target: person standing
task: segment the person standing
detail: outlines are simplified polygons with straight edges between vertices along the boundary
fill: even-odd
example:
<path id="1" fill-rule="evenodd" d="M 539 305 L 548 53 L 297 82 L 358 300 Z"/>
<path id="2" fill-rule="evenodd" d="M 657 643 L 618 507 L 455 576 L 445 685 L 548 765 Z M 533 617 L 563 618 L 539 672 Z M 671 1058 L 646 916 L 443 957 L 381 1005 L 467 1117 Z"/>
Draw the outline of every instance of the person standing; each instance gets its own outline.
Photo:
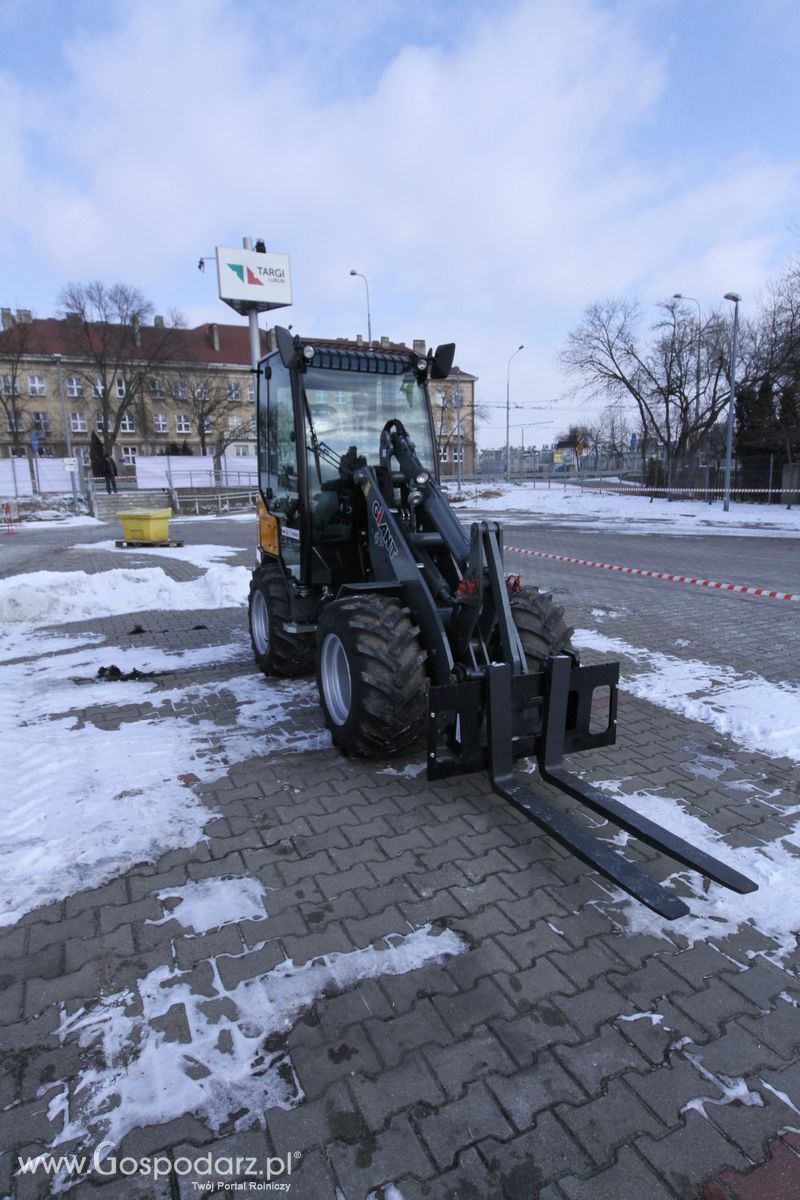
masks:
<path id="1" fill-rule="evenodd" d="M 104 457 L 104 472 L 107 494 L 117 493 L 117 488 L 116 477 L 118 473 L 117 465 L 111 455 L 107 454 Z"/>

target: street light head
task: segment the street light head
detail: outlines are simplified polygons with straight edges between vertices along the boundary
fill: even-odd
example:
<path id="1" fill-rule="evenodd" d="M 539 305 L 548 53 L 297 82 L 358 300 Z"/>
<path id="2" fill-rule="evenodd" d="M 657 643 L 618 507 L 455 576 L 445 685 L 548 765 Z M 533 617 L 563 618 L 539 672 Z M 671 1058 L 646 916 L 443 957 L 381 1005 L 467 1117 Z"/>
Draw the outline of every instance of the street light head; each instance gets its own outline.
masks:
<path id="1" fill-rule="evenodd" d="M 524 349 L 524 345 L 520 345 L 518 348 L 518 350 L 520 350 Z"/>
<path id="2" fill-rule="evenodd" d="M 685 298 L 684 297 L 681 293 L 673 293 L 672 298 L 677 300 L 681 300 Z"/>
<path id="3" fill-rule="evenodd" d="M 352 269 L 349 272 L 351 276 L 355 276 L 359 273 L 356 270 Z"/>
<path id="4" fill-rule="evenodd" d="M 724 299 L 737 303 L 741 302 L 741 296 L 738 294 L 733 292 L 729 292 L 724 294 Z"/>

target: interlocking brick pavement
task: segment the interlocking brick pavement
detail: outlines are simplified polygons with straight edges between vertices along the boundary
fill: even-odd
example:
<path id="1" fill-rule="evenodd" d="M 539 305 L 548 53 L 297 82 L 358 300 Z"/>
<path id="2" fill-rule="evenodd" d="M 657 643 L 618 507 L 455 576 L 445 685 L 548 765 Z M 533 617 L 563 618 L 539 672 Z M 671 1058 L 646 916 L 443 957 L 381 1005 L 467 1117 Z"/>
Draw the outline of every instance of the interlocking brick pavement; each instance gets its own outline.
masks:
<path id="1" fill-rule="evenodd" d="M 128 1133 L 117 1154 L 252 1155 L 259 1160 L 295 1154 L 290 1195 L 297 1200 L 390 1200 L 392 1183 L 405 1200 L 601 1200 L 630 1195 L 687 1200 L 787 1200 L 798 1146 L 777 1135 L 800 1120 L 797 952 L 779 963 L 764 956 L 775 947 L 754 927 L 692 945 L 677 930 L 665 937 L 629 933 L 611 913 L 607 891 L 589 870 L 510 809 L 476 776 L 429 786 L 423 775 L 397 774 L 421 756 L 373 765 L 342 759 L 330 748 L 296 751 L 289 745 L 236 763 L 215 783 L 193 785 L 209 809 L 207 840 L 136 865 L 109 883 L 35 910 L 0 932 L 0 1036 L 5 1049 L 0 1088 L 0 1195 L 49 1196 L 44 1177 L 13 1175 L 18 1153 L 44 1151 L 62 1127 L 58 1095 L 90 1064 L 73 1039 L 56 1036 L 64 1016 L 130 988 L 159 967 L 178 973 L 214 1020 L 227 1003 L 217 992 L 266 975 L 289 957 L 298 965 L 372 946 L 427 923 L 459 933 L 465 952 L 441 964 L 367 980 L 317 998 L 267 1049 L 283 1055 L 306 1098 L 294 1108 L 267 1110 L 265 1129 L 222 1128 L 217 1136 L 193 1113 Z M 710 729 L 626 695 L 620 710 L 620 745 L 579 760 L 589 779 L 623 779 L 631 790 L 660 789 L 690 802 L 691 810 L 734 847 L 784 836 L 793 829 L 797 769 L 788 761 L 753 755 Z M 695 596 L 645 580 L 590 577 L 548 562 L 547 580 L 575 624 L 591 625 L 598 605 L 621 614 L 606 631 L 653 650 L 703 657 L 777 679 L 787 676 L 774 648 L 800 648 L 796 617 L 751 597 Z M 230 686 L 253 677 L 241 608 L 187 613 L 140 613 L 72 625 L 103 634 L 111 646 L 177 648 L 239 644 L 240 655 L 191 673 L 203 697 L 173 700 L 174 712 L 215 722 L 223 745 L 237 705 Z M 157 893 L 195 880 L 254 877 L 264 886 L 269 916 L 194 935 L 169 916 Z M 39 569 L 103 571 L 120 562 L 107 552 L 69 550 L 70 545 L 114 536 L 105 529 L 24 532 L 0 558 L 0 575 Z M 183 1200 L 197 1194 L 198 1177 L 173 1172 L 166 1180 L 110 1179 L 95 1173 L 72 1192 L 77 1197 Z M 241 522 L 182 525 L 185 540 L 242 546 L 238 563 L 251 562 L 251 529 Z M 123 682 L 104 707 L 84 710 L 83 719 L 112 728 L 152 716 L 159 690 L 147 705 L 126 705 Z M 178 1003 L 162 1018 L 164 1038 L 190 1047 L 186 1009 Z M 303 702 L 286 717 L 293 737 L 320 731 L 319 713 Z M 683 548 L 676 539 L 649 539 L 648 554 L 677 567 Z M 586 550 L 578 533 L 547 530 L 543 549 Z M 160 557 L 156 563 L 177 580 L 196 577 L 192 565 Z M 687 766 L 703 755 L 720 760 L 716 777 L 692 775 Z M 746 1107 L 723 1091 L 736 1079 L 763 1103 Z M 643 855 L 662 878 L 671 868 L 649 850 Z M 727 549 L 745 562 L 750 543 L 727 540 Z M 767 570 L 769 547 L 759 546 L 754 572 Z M 645 553 L 641 539 L 630 539 L 626 561 Z M 159 689 L 176 691 L 178 671 L 159 679 Z M 533 580 L 542 567 L 525 564 L 522 575 Z M 743 800 L 741 779 L 758 786 Z M 154 565 L 143 555 L 125 565 Z"/>

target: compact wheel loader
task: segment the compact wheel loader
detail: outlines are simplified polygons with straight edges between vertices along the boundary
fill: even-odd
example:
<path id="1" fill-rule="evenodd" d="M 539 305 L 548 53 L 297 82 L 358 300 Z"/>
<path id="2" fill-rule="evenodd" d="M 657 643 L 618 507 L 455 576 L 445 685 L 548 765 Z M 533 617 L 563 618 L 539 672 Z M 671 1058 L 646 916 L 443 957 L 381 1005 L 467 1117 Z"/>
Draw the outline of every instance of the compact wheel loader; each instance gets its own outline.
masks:
<path id="1" fill-rule="evenodd" d="M 513 773 L 517 758 L 535 756 L 541 779 L 690 869 L 743 894 L 756 888 L 750 880 L 580 779 L 564 765 L 564 756 L 615 742 L 619 664 L 580 665 L 562 612 L 549 595 L 504 574 L 501 526 L 493 521 L 475 522 L 467 535 L 440 488 L 428 382 L 448 377 L 456 348 L 451 343 L 426 354 L 307 341 L 277 327 L 277 347 L 258 368 L 259 552 L 249 598 L 250 632 L 257 666 L 268 676 L 295 677 L 315 673 L 326 726 L 341 753 L 372 758 L 395 754 L 425 736 L 428 779 L 486 770 L 494 790 L 581 859 L 662 916 L 674 919 L 689 912 L 685 903 Z"/>

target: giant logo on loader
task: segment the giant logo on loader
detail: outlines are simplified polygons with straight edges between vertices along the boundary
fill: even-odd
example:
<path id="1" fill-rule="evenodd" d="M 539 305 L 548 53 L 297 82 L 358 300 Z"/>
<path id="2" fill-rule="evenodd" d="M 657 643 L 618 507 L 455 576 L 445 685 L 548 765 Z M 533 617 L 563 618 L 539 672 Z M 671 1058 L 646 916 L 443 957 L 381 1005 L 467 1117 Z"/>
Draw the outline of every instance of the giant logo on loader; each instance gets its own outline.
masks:
<path id="1" fill-rule="evenodd" d="M 397 557 L 398 551 L 397 546 L 385 518 L 385 508 L 377 499 L 372 502 L 372 514 L 376 524 L 374 539 L 376 545 L 383 545 L 391 558 Z"/>

